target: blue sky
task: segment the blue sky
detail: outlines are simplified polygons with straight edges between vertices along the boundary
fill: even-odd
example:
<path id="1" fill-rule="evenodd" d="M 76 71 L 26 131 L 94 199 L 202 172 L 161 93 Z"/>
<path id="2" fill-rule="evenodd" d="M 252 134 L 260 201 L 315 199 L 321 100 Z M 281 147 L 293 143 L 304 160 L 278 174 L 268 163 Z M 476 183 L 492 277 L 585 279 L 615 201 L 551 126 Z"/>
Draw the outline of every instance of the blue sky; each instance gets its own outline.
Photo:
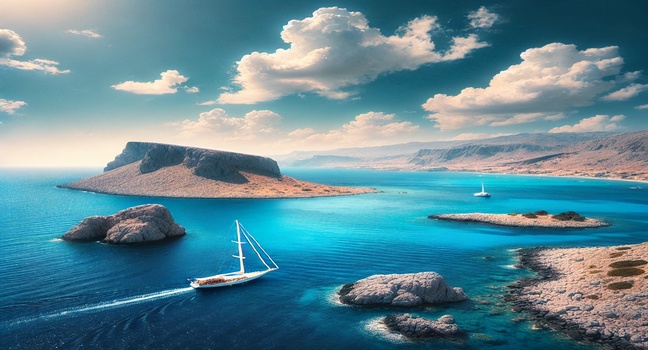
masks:
<path id="1" fill-rule="evenodd" d="M 342 1 L 160 0 L 1 0 L 0 5 L 0 166 L 102 166 L 119 153 L 127 141 L 151 141 L 195 146 L 271 156 L 297 150 L 322 150 L 344 147 L 385 145 L 405 142 L 479 138 L 524 132 L 631 131 L 648 129 L 648 20 L 648 4 L 644 1 L 391 1 L 369 0 Z"/>

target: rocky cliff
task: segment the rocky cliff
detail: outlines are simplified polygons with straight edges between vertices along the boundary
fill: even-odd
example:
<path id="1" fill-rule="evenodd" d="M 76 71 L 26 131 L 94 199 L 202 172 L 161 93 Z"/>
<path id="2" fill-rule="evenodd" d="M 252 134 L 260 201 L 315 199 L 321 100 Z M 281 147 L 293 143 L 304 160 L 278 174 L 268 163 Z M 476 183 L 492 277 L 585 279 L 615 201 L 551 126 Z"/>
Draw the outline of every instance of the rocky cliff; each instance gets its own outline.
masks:
<path id="1" fill-rule="evenodd" d="M 191 169 L 195 175 L 214 180 L 240 182 L 246 182 L 239 172 L 244 171 L 266 176 L 280 177 L 281 173 L 277 163 L 269 158 L 245 154 L 166 144 L 139 142 L 128 142 L 123 151 L 111 162 L 104 168 L 105 172 L 139 161 L 139 169 L 142 174 L 154 172 L 163 168 L 182 164 Z"/>

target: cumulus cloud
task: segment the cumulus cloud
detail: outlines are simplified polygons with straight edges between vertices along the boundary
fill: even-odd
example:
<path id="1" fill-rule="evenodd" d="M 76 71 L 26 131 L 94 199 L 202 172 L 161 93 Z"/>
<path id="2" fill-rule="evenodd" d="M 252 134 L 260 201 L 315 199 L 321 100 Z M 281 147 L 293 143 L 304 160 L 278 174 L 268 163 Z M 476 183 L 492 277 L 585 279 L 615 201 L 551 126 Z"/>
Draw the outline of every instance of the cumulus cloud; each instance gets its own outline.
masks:
<path id="1" fill-rule="evenodd" d="M 400 122 L 396 120 L 396 115 L 392 114 L 386 114 L 382 112 L 370 112 L 358 115 L 351 121 L 343 125 L 340 129 L 335 129 L 322 133 L 317 133 L 312 129 L 308 128 L 295 130 L 289 134 L 289 140 L 284 140 L 284 142 L 293 142 L 295 145 L 313 147 L 317 147 L 317 145 L 323 145 L 329 148 L 333 145 L 337 147 L 360 146 L 368 146 L 382 144 L 389 138 L 408 135 L 416 131 L 419 127 L 409 122 Z"/>
<path id="2" fill-rule="evenodd" d="M 17 109 L 27 105 L 27 103 L 23 101 L 17 101 L 2 99 L 0 99 L 0 111 L 4 112 L 10 115 L 13 115 Z"/>
<path id="3" fill-rule="evenodd" d="M 592 117 L 582 119 L 580 122 L 574 125 L 565 125 L 560 127 L 552 128 L 548 133 L 576 132 L 584 132 L 607 131 L 614 131 L 619 127 L 616 123 L 625 119 L 625 115 L 617 115 L 610 117 L 607 115 L 597 115 Z"/>
<path id="4" fill-rule="evenodd" d="M 19 57 L 25 54 L 27 48 L 25 43 L 17 33 L 8 29 L 0 29 L 0 65 L 22 70 L 39 70 L 53 75 L 69 73 L 71 70 L 61 70 L 58 68 L 59 62 L 51 60 L 39 58 L 33 60 L 23 61 L 17 60 L 11 57 Z"/>
<path id="5" fill-rule="evenodd" d="M 622 75 L 623 58 L 619 56 L 617 46 L 579 50 L 575 46 L 558 43 L 552 43 L 542 47 L 528 49 L 520 55 L 522 62 L 511 66 L 493 77 L 486 88 L 466 87 L 458 95 L 437 94 L 427 100 L 422 106 L 426 110 L 433 113 L 428 116 L 442 131 L 478 125 L 508 125 L 544 119 L 549 120 L 561 119 L 562 114 L 574 107 L 592 105 L 598 96 L 616 87 L 621 82 L 633 78 L 627 74 Z"/>
<path id="6" fill-rule="evenodd" d="M 462 59 L 475 50 L 489 45 L 473 34 L 462 37 L 454 37 L 448 50 L 437 51 L 430 33 L 440 28 L 436 17 L 424 16 L 414 19 L 399 29 L 395 35 L 385 36 L 376 28 L 370 27 L 367 20 L 362 13 L 348 11 L 342 7 L 319 8 L 312 16 L 301 20 L 292 20 L 282 28 L 281 39 L 291 47 L 284 49 L 278 49 L 274 52 L 254 52 L 244 56 L 236 64 L 237 72 L 232 82 L 239 87 L 239 91 L 226 91 L 219 96 L 218 102 L 225 104 L 249 104 L 272 100 L 295 93 L 312 92 L 331 99 L 347 99 L 353 94 L 342 90 L 347 87 L 370 82 L 381 74 L 405 70 L 414 70 L 424 64 Z"/>
<path id="7" fill-rule="evenodd" d="M 145 94 L 154 95 L 171 94 L 176 93 L 183 83 L 187 82 L 188 78 L 183 76 L 176 70 L 168 70 L 160 74 L 161 78 L 152 82 L 142 82 L 128 81 L 110 86 L 115 89 L 136 94 Z M 200 91 L 195 87 L 185 87 L 183 88 L 189 93 L 195 93 Z"/>
<path id="8" fill-rule="evenodd" d="M 625 101 L 631 98 L 636 96 L 643 91 L 648 90 L 648 84 L 632 84 L 628 86 L 616 91 L 602 97 L 602 100 L 609 101 Z"/>
<path id="9" fill-rule="evenodd" d="M 644 105 L 640 105 L 636 107 L 634 108 L 636 109 L 640 109 L 638 110 L 644 109 L 648 109 L 648 104 L 642 104 Z"/>
<path id="10" fill-rule="evenodd" d="M 87 29 L 81 30 L 71 29 L 66 31 L 68 33 L 76 35 L 83 36 L 93 39 L 97 39 L 102 38 L 102 35 L 93 30 Z"/>
<path id="11" fill-rule="evenodd" d="M 225 141 L 240 140 L 250 140 L 255 138 L 260 135 L 269 134 L 276 132 L 275 125 L 282 119 L 280 115 L 274 112 L 268 110 L 252 111 L 248 113 L 243 117 L 230 117 L 224 109 L 216 108 L 200 114 L 197 120 L 193 120 L 187 119 L 180 122 L 167 123 L 168 126 L 179 127 L 182 134 L 186 136 L 205 136 L 209 137 L 218 136 L 222 137 Z"/>
<path id="12" fill-rule="evenodd" d="M 485 29 L 490 28 L 498 21 L 499 17 L 497 14 L 489 11 L 483 6 L 476 11 L 470 12 L 467 17 L 470 19 L 470 26 L 473 28 L 478 28 Z"/>

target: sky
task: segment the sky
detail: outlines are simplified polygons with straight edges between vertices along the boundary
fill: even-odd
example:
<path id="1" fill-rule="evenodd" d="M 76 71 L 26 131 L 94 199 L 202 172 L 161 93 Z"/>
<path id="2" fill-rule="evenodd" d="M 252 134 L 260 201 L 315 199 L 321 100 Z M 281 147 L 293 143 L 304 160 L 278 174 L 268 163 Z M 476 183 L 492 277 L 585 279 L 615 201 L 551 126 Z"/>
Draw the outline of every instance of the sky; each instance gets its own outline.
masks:
<path id="1" fill-rule="evenodd" d="M 610 1 L 554 0 L 532 1 L 400 0 L 307 1 L 299 0 L 0 0 L 0 167 L 48 167 L 103 166 L 121 152 L 127 141 L 159 142 L 270 156 L 292 152 L 386 145 L 418 141 L 479 139 L 517 133 L 609 131 L 628 132 L 648 129 L 648 2 L 640 0 Z"/>

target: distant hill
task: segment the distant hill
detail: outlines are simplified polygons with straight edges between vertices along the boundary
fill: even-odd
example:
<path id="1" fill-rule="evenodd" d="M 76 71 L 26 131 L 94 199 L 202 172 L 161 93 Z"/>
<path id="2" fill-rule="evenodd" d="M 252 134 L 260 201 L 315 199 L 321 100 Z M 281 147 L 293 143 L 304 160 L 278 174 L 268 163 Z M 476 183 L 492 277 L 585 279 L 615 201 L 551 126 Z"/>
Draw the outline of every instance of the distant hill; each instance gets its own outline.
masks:
<path id="1" fill-rule="evenodd" d="M 326 161 L 321 161 L 318 156 L 313 156 L 309 159 L 294 161 L 290 166 L 335 167 L 353 167 L 421 171 L 444 169 L 451 171 L 464 171 L 533 174 L 587 176 L 648 181 L 648 130 L 628 133 L 559 133 L 521 134 L 457 143 L 437 143 L 435 147 L 423 148 L 407 153 L 395 155 L 392 151 L 407 148 L 415 144 L 384 146 L 380 148 L 372 147 L 368 153 L 373 156 L 335 159 L 342 154 L 348 154 L 348 149 L 341 150 L 339 154 L 335 150 L 326 152 Z M 361 149 L 354 149 L 355 154 L 362 154 Z M 379 150 L 386 150 L 382 155 Z"/>
<path id="2" fill-rule="evenodd" d="M 210 198 L 284 198 L 330 196 L 376 192 L 372 189 L 330 186 L 306 182 L 282 175 L 278 165 L 273 159 L 252 155 L 190 147 L 155 143 L 137 142 L 129 142 L 121 153 L 103 169 L 105 173 L 58 186 L 64 188 L 111 194 L 167 197 Z"/>

